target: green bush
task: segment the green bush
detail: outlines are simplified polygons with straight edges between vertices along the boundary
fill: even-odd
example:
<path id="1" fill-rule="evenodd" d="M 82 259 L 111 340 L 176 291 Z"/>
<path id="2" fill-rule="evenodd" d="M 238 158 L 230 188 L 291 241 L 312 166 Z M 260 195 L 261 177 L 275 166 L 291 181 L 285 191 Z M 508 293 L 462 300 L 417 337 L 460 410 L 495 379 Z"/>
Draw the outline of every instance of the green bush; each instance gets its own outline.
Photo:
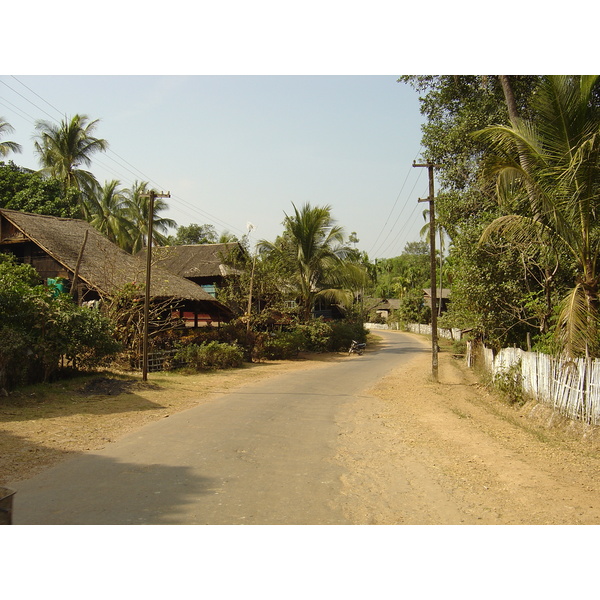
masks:
<path id="1" fill-rule="evenodd" d="M 303 350 L 315 352 L 324 352 L 328 351 L 330 344 L 330 340 L 332 333 L 332 329 L 330 325 L 321 319 L 315 319 L 304 324 L 297 325 L 295 330 L 303 336 L 302 348 Z"/>
<path id="2" fill-rule="evenodd" d="M 244 352 L 239 346 L 215 341 L 199 344 L 191 344 L 181 347 L 175 355 L 174 361 L 186 363 L 190 367 L 196 370 L 237 368 L 242 366 L 244 359 Z"/>
<path id="3" fill-rule="evenodd" d="M 368 332 L 361 323 L 357 323 L 339 321 L 330 323 L 331 330 L 331 334 L 328 347 L 329 351 L 343 351 L 348 350 L 353 340 L 361 343 L 365 343 L 367 338 Z"/>
<path id="4" fill-rule="evenodd" d="M 426 324 L 431 322 L 431 308 L 424 303 L 423 292 L 417 288 L 409 291 L 400 301 L 400 306 L 397 312 L 397 316 L 400 321 L 406 323 L 419 323 Z"/>
<path id="5" fill-rule="evenodd" d="M 301 331 L 294 330 L 289 332 L 275 332 L 268 334 L 262 334 L 261 339 L 260 349 L 258 358 L 264 358 L 274 360 L 287 360 L 298 357 L 297 356 L 304 343 L 304 337 Z"/>
<path id="6" fill-rule="evenodd" d="M 79 367 L 92 368 L 99 366 L 103 359 L 114 354 L 119 348 L 112 335 L 113 331 L 108 321 L 95 310 L 76 306 L 70 296 L 62 294 L 55 297 L 47 288 L 39 284 L 39 275 L 30 265 L 18 264 L 12 255 L 0 254 L 0 335 L 3 342 L 0 348 L 0 389 L 11 389 L 19 385 L 49 380 L 55 377 L 63 361 Z"/>
<path id="7" fill-rule="evenodd" d="M 457 355 L 465 355 L 467 352 L 467 340 L 465 339 L 461 339 L 459 340 L 453 340 L 452 345 L 452 352 Z"/>

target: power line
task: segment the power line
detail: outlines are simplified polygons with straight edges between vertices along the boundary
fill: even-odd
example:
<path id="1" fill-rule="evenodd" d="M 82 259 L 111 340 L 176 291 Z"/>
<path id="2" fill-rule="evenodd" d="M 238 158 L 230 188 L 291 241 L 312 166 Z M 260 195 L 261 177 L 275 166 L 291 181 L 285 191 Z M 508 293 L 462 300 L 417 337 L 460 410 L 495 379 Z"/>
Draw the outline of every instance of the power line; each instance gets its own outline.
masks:
<path id="1" fill-rule="evenodd" d="M 140 176 L 146 181 L 155 185 L 159 188 L 167 187 L 159 184 L 109 147 L 105 156 L 118 166 L 128 172 L 137 179 Z M 232 231 L 243 234 L 243 230 L 223 221 L 217 217 L 196 207 L 179 196 L 174 195 L 173 199 L 186 206 L 192 211 L 212 223 L 218 225 Z M 34 102 L 26 97 L 4 81 L 0 80 L 2 84 L 40 111 L 49 117 L 55 122 L 59 121 Z M 14 76 L 12 78 L 63 117 L 65 113 L 61 111 L 32 89 Z M 115 174 L 126 182 L 131 184 L 133 181 L 114 170 L 96 157 L 94 157 L 94 161 L 110 172 Z M 36 119 L 6 99 L 4 100 L 10 104 L 17 110 L 28 116 L 34 126 L 36 122 Z M 117 159 L 111 157 L 109 154 L 116 155 Z M 130 169 L 124 165 L 129 165 Z"/>
<path id="2" fill-rule="evenodd" d="M 16 110 L 25 115 L 25 118 L 30 118 L 33 125 L 35 122 L 35 118 L 24 111 L 11 102 L 5 98 L 4 97 L 0 97 L 5 102 L 0 102 L 0 103 L 11 110 Z"/>
<path id="3" fill-rule="evenodd" d="M 24 96 L 19 92 L 10 86 L 5 82 L 0 80 L 0 84 L 1 83 L 7 87 L 15 93 L 31 104 L 39 110 L 48 116 L 52 119 L 55 120 L 53 116 L 48 113 L 43 109 L 38 106 L 33 102 Z"/>
<path id="4" fill-rule="evenodd" d="M 404 211 L 407 207 L 409 201 L 413 194 L 415 189 L 421 178 L 421 174 L 419 174 L 410 191 L 406 199 L 405 203 L 389 231 L 384 239 L 378 247 L 374 253 L 381 251 L 382 245 L 383 247 L 392 233 Z M 409 216 L 409 220 L 412 215 L 414 211 L 414 207 Z M 390 246 L 388 244 L 387 250 Z M 394 241 L 393 239 L 392 245 Z M 405 225 L 406 225 L 406 220 Z"/>
<path id="5" fill-rule="evenodd" d="M 391 240 L 390 244 L 384 249 L 381 252 L 382 256 L 390 252 L 388 251 L 397 244 L 400 240 L 405 241 L 405 238 L 401 237 L 407 228 L 409 224 L 412 224 L 411 218 L 412 219 L 417 209 L 417 204 L 414 205 L 408 217 L 405 221 L 404 224 L 400 230 L 396 235 L 394 239 Z"/>
<path id="6" fill-rule="evenodd" d="M 32 93 L 39 98 L 49 106 L 58 112 L 61 116 L 61 117 L 64 116 L 64 113 L 58 109 L 44 98 L 38 94 L 21 81 L 16 77 L 15 76 L 11 76 L 13 79 Z"/>
<path id="7" fill-rule="evenodd" d="M 385 243 L 391 232 L 390 231 L 382 243 L 378 247 L 377 244 L 379 239 L 385 230 L 390 219 L 407 182 L 412 170 L 411 168 L 407 168 L 407 173 L 401 188 L 391 209 L 385 222 L 378 235 L 376 239 L 368 253 L 369 255 L 374 253 L 375 249 L 379 250 L 381 246 Z M 408 198 L 407 198 L 404 205 L 401 210 L 401 212 L 405 209 L 408 203 Z M 415 156 L 415 161 L 417 156 L 421 153 L 422 145 L 419 150 Z M 416 184 L 416 182 L 414 187 L 413 185 L 413 191 Z M 411 192 L 412 195 L 412 189 Z"/>

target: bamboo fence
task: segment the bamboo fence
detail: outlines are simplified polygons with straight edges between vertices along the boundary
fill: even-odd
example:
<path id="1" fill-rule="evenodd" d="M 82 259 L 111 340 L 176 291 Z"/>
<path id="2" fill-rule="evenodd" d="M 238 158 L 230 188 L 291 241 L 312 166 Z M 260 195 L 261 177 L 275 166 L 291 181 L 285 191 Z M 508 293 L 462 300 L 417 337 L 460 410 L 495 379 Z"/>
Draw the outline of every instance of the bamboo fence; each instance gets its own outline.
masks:
<path id="1" fill-rule="evenodd" d="M 569 418 L 595 425 L 600 424 L 600 360 L 580 358 L 573 360 L 560 359 L 541 353 L 524 351 L 517 348 L 504 348 L 495 355 L 491 348 L 483 347 L 483 360 L 484 366 L 494 379 L 512 380 L 513 385 L 520 386 L 523 393 L 528 397 L 550 406 L 559 413 Z M 438 336 L 454 340 L 461 339 L 461 329 L 438 329 Z M 412 332 L 431 336 L 431 325 L 410 324 L 407 329 Z M 473 342 L 468 341 L 467 346 L 466 361 L 468 366 L 472 368 L 474 360 Z"/>
<path id="2" fill-rule="evenodd" d="M 600 361 L 582 358 L 571 360 L 565 360 L 535 352 L 529 352 L 514 348 L 505 348 L 495 355 L 491 349 L 484 348 L 484 364 L 493 379 L 512 377 L 514 385 L 520 385 L 524 393 L 529 397 L 551 406 L 560 413 L 572 419 L 596 425 L 600 423 Z"/>

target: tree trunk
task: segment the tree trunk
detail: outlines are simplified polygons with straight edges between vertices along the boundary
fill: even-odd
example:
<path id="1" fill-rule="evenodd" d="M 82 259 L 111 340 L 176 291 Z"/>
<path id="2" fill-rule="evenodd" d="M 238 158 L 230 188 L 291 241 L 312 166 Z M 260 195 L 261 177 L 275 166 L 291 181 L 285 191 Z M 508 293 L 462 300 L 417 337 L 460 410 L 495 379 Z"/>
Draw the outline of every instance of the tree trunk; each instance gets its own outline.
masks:
<path id="1" fill-rule="evenodd" d="M 509 118 L 512 126 L 517 128 L 520 118 L 509 75 L 498 75 L 503 91 L 507 107 Z M 544 269 L 545 274 L 544 281 L 544 292 L 546 303 L 547 315 L 542 320 L 540 328 L 543 333 L 547 330 L 548 319 L 552 313 L 551 291 L 552 273 L 551 269 L 546 266 Z M 528 166 L 521 145 L 518 144 L 519 162 L 523 170 L 528 173 Z M 527 179 L 525 183 L 529 198 L 532 202 L 534 195 L 534 191 L 530 183 Z M 539 217 L 538 214 L 533 216 Z"/>
<path id="2" fill-rule="evenodd" d="M 505 99 L 507 106 L 509 118 L 513 127 L 517 125 L 519 118 L 519 116 L 514 94 L 510 81 L 509 76 L 505 75 L 499 75 L 498 77 L 502 86 L 503 91 Z"/>

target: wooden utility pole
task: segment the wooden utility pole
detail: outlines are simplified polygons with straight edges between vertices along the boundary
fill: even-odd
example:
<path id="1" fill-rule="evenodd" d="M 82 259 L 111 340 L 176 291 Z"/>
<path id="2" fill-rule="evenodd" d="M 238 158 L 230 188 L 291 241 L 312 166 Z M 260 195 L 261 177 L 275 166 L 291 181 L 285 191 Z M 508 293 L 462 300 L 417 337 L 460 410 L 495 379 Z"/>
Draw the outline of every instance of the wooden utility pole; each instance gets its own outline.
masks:
<path id="1" fill-rule="evenodd" d="M 79 299 L 77 296 L 77 282 L 81 263 L 88 236 L 89 231 L 86 229 L 84 234 L 84 238 L 79 252 L 73 277 L 73 282 L 71 288 L 71 295 L 78 303 Z"/>
<path id="2" fill-rule="evenodd" d="M 148 346 L 149 324 L 150 289 L 151 281 L 151 270 L 152 248 L 154 202 L 157 197 L 162 198 L 170 198 L 170 192 L 157 194 L 153 189 L 149 193 L 140 197 L 149 197 L 148 223 L 147 244 L 146 282 L 145 287 L 144 319 L 143 342 L 143 358 L 142 375 L 143 381 L 147 381 L 148 367 Z"/>
<path id="3" fill-rule="evenodd" d="M 438 382 L 438 343 L 437 320 L 437 293 L 436 289 L 437 285 L 435 246 L 435 219 L 434 196 L 434 168 L 441 166 L 428 162 L 424 164 L 419 164 L 413 163 L 413 167 L 427 167 L 429 175 L 429 197 L 425 199 L 418 198 L 419 203 L 429 201 L 430 233 L 430 269 L 431 273 L 430 277 L 431 281 L 431 325 L 432 331 L 431 335 L 432 341 L 432 378 L 434 382 Z"/>
<path id="4" fill-rule="evenodd" d="M 249 333 L 251 326 L 252 301 L 253 289 L 254 275 L 255 271 L 256 257 L 256 252 L 253 258 L 250 283 L 248 304 L 247 311 L 247 322 L 246 329 Z"/>

